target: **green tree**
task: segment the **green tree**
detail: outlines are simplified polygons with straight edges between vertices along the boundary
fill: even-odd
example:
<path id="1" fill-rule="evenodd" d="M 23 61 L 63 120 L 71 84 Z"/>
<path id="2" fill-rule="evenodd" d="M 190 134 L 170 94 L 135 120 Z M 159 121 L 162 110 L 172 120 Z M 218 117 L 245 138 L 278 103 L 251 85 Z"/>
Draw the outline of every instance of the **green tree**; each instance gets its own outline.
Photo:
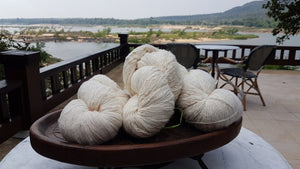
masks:
<path id="1" fill-rule="evenodd" d="M 277 37 L 276 42 L 279 43 L 283 43 L 283 41 L 289 39 L 290 36 L 298 33 L 300 29 L 300 0 L 270 0 L 265 4 L 262 7 L 268 10 L 267 15 L 275 20 L 277 23 L 276 27 L 272 30 L 273 35 L 275 36 L 282 32 L 285 33 L 281 36 Z"/>
<path id="2" fill-rule="evenodd" d="M 156 32 L 156 37 L 160 37 L 163 33 L 160 29 Z"/>
<path id="3" fill-rule="evenodd" d="M 150 29 L 147 33 L 146 35 L 149 39 L 151 37 L 153 33 L 154 33 L 152 29 Z"/>
<path id="4" fill-rule="evenodd" d="M 234 28 L 230 29 L 229 28 L 226 32 L 227 34 L 232 35 L 236 34 L 238 31 L 238 29 Z"/>
<path id="5" fill-rule="evenodd" d="M 12 47 L 13 43 L 12 37 L 10 33 L 8 32 L 10 31 L 4 30 L 1 29 L 0 32 L 0 51 L 4 51 L 10 49 L 8 48 Z"/>

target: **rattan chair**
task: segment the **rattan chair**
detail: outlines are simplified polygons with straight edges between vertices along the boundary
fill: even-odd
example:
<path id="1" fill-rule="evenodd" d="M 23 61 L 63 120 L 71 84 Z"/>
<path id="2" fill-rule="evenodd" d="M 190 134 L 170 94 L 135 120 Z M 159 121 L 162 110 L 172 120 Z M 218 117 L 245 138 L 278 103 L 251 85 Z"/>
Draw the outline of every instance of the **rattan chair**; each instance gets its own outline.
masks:
<path id="1" fill-rule="evenodd" d="M 258 76 L 266 62 L 270 59 L 275 56 L 275 46 L 269 45 L 263 45 L 255 48 L 250 52 L 249 56 L 244 57 L 241 61 L 238 61 L 223 57 L 219 58 L 217 62 L 225 62 L 235 64 L 239 64 L 239 66 L 234 68 L 226 68 L 222 69 L 217 65 L 218 76 L 217 79 L 225 81 L 225 83 L 219 87 L 221 88 L 228 84 L 229 84 L 233 87 L 233 91 L 237 94 L 241 94 L 241 97 L 244 108 L 246 111 L 246 94 L 258 95 L 264 107 L 265 103 L 260 90 L 259 89 L 257 80 Z M 234 83 L 231 81 L 235 79 Z"/>
<path id="2" fill-rule="evenodd" d="M 169 43 L 171 44 L 167 44 L 167 50 L 171 51 L 176 57 L 177 61 L 182 65 L 188 69 L 194 68 L 195 69 L 196 69 L 200 59 L 199 56 L 199 49 L 197 49 L 194 45 L 186 43 Z"/>

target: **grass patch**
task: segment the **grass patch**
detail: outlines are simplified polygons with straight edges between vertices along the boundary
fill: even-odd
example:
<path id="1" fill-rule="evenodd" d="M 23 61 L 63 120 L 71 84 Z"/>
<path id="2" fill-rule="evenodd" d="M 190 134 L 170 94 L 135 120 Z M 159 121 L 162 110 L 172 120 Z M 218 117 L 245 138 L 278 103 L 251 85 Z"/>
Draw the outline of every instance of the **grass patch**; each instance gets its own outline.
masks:
<path id="1" fill-rule="evenodd" d="M 45 61 L 45 62 L 42 63 L 42 66 L 46 66 L 49 65 L 62 61 L 62 59 L 56 58 L 52 56 L 48 57 Z"/>

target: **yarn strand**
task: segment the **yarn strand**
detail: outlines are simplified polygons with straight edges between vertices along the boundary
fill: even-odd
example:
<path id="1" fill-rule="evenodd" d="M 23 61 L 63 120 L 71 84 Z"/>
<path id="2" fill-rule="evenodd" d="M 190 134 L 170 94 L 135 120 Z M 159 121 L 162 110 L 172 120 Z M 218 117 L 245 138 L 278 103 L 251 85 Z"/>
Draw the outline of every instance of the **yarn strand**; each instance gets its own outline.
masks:
<path id="1" fill-rule="evenodd" d="M 165 127 L 163 128 L 166 129 L 173 129 L 178 127 L 182 124 L 183 114 L 183 110 L 182 110 L 179 108 L 175 107 L 174 110 L 176 110 L 180 111 L 180 120 L 178 124 L 173 125 Z"/>

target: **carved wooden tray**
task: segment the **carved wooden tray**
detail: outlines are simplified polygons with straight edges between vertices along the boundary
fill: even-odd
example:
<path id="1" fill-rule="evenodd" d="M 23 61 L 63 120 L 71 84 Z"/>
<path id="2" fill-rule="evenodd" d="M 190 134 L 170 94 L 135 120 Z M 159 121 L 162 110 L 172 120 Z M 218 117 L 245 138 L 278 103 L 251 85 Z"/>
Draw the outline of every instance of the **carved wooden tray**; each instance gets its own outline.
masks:
<path id="1" fill-rule="evenodd" d="M 101 145 L 82 145 L 67 142 L 62 136 L 59 131 L 57 121 L 60 115 L 61 111 L 57 111 L 46 115 L 35 122 L 30 129 L 30 139 L 33 149 L 40 154 L 46 157 L 60 161 L 75 164 L 88 166 L 117 167 L 142 166 L 147 165 L 159 164 L 174 161 L 181 158 L 191 157 L 195 157 L 220 147 L 228 143 L 237 136 L 241 128 L 242 118 L 230 126 L 224 129 L 208 133 L 204 133 L 185 123 L 176 128 L 170 129 L 164 129 L 154 137 L 143 139 L 137 139 L 132 137 L 121 130 L 117 136 L 113 140 Z"/>

